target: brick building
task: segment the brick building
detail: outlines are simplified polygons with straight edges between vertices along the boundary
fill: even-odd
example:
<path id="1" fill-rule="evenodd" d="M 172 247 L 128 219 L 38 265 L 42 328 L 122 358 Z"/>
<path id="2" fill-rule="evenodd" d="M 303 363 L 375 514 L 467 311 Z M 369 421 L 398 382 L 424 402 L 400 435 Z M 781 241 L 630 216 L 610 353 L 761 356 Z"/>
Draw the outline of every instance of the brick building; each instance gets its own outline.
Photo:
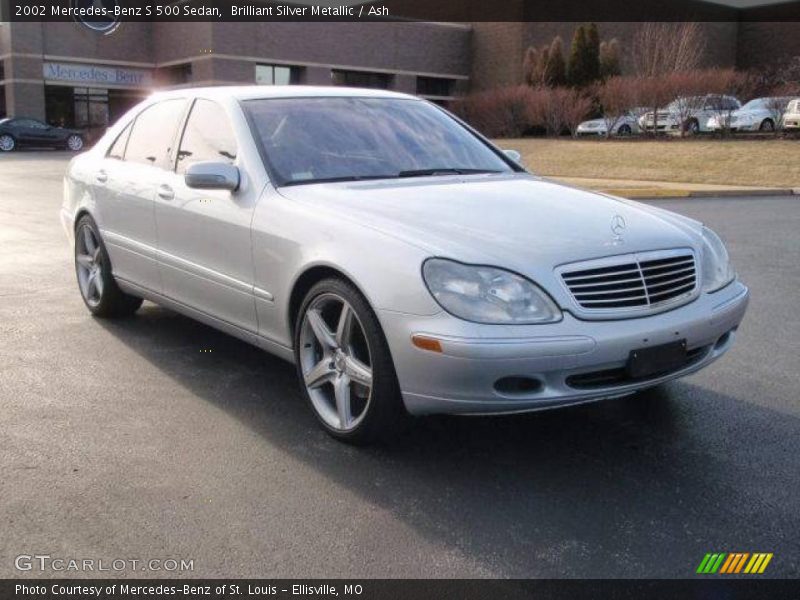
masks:
<path id="1" fill-rule="evenodd" d="M 568 46 L 577 22 L 478 22 L 469 24 L 396 21 L 365 23 L 296 22 L 290 23 L 228 22 L 121 23 L 110 31 L 96 31 L 91 23 L 0 23 L 0 115 L 26 115 L 58 124 L 101 130 L 154 88 L 170 88 L 193 85 L 301 83 L 319 85 L 349 85 L 384 88 L 416 94 L 444 103 L 464 92 L 520 83 L 522 76 L 522 61 L 526 46 L 546 44 L 559 34 Z M 734 66 L 759 69 L 800 54 L 800 23 L 732 22 L 704 22 L 707 41 L 704 62 L 707 66 Z M 618 38 L 624 48 L 629 45 L 639 24 L 622 22 L 598 23 L 601 39 Z"/>

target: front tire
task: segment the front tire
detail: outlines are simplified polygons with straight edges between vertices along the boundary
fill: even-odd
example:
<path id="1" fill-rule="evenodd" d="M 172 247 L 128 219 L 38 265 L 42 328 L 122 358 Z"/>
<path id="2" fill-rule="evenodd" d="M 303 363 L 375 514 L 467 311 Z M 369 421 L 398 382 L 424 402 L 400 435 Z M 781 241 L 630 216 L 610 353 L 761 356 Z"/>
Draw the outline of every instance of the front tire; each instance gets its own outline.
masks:
<path id="1" fill-rule="evenodd" d="M 401 430 L 407 415 L 403 406 L 393 363 L 386 340 L 376 316 L 366 300 L 355 287 L 342 279 L 330 278 L 322 281 L 313 286 L 304 299 L 295 322 L 294 341 L 295 360 L 302 391 L 323 428 L 336 439 L 358 445 L 388 440 Z"/>
<path id="2" fill-rule="evenodd" d="M 620 137 L 630 137 L 632 134 L 632 129 L 630 125 L 624 124 L 624 125 L 620 126 L 617 131 L 617 136 Z"/>
<path id="3" fill-rule="evenodd" d="M 106 249 L 96 225 L 90 216 L 85 215 L 78 221 L 75 231 L 75 266 L 79 289 L 82 299 L 89 310 L 94 316 L 104 318 L 130 316 L 142 305 L 142 299 L 125 293 L 119 288 L 112 274 L 111 265 Z"/>
<path id="4" fill-rule="evenodd" d="M 14 137 L 9 134 L 2 134 L 0 137 L 0 151 L 5 152 L 9 152 L 13 151 L 16 147 L 16 141 Z"/>

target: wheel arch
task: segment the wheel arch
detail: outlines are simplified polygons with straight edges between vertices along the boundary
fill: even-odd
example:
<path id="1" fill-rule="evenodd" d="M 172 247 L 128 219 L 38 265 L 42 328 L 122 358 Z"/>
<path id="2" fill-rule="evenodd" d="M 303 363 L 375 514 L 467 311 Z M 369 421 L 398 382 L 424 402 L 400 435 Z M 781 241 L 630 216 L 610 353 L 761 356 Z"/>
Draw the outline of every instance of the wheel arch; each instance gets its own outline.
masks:
<path id="1" fill-rule="evenodd" d="M 375 307 L 369 296 L 355 280 L 341 268 L 325 263 L 308 265 L 293 282 L 289 296 L 287 315 L 288 327 L 290 334 L 290 339 L 294 339 L 296 321 L 301 305 L 309 290 L 318 282 L 328 278 L 338 278 L 350 284 L 358 290 L 374 311 Z"/>

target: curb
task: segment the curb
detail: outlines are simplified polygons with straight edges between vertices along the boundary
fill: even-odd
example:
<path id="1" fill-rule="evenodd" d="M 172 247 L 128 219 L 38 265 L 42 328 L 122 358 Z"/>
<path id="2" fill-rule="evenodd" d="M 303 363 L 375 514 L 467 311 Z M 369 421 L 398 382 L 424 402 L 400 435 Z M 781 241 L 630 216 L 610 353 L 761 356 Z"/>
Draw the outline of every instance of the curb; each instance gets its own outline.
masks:
<path id="1" fill-rule="evenodd" d="M 763 197 L 800 195 L 800 188 L 783 188 L 744 190 L 740 189 L 730 190 L 691 190 L 667 188 L 628 189 L 610 188 L 597 191 L 631 199 L 643 199 L 696 198 L 710 198 Z"/>

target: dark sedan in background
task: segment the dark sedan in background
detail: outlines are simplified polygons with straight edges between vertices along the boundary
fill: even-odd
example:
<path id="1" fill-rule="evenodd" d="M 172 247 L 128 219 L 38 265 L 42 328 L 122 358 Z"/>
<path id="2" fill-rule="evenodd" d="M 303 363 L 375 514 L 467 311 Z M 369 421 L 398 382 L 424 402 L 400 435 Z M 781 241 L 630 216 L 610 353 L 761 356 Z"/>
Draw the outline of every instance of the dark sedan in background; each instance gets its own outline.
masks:
<path id="1" fill-rule="evenodd" d="M 83 135 L 80 131 L 52 126 L 40 121 L 31 118 L 17 117 L 0 119 L 0 151 L 9 152 L 23 146 L 38 147 L 52 147 L 62 149 L 66 149 L 77 152 L 83 149 L 84 145 Z"/>

